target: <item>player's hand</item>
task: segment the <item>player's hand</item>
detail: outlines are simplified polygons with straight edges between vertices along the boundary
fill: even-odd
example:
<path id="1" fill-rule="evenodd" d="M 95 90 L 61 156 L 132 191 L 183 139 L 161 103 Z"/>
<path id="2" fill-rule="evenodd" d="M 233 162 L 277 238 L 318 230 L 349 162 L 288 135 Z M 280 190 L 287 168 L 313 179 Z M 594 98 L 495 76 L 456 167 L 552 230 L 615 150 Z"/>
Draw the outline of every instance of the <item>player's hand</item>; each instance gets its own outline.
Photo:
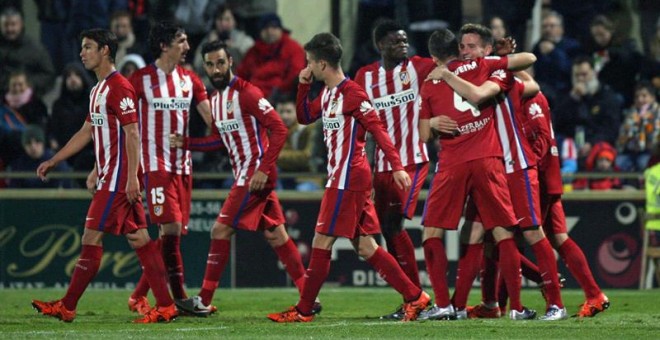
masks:
<path id="1" fill-rule="evenodd" d="M 300 71 L 299 76 L 299 83 L 302 84 L 311 84 L 313 79 L 311 69 L 309 65 Z"/>
<path id="2" fill-rule="evenodd" d="M 515 40 L 511 37 L 504 37 L 506 38 L 501 38 L 496 40 L 494 47 L 494 51 L 496 55 L 500 56 L 504 56 L 515 52 L 517 45 Z"/>
<path id="3" fill-rule="evenodd" d="M 37 176 L 43 181 L 45 182 L 48 180 L 46 176 L 51 170 L 57 166 L 57 162 L 56 162 L 51 159 L 41 163 L 38 167 L 36 171 Z"/>
<path id="4" fill-rule="evenodd" d="M 268 178 L 268 177 L 264 172 L 256 170 L 251 179 L 249 185 L 249 191 L 252 192 L 259 191 L 263 189 Z"/>
<path id="5" fill-rule="evenodd" d="M 425 81 L 434 80 L 441 80 L 445 78 L 446 72 L 449 72 L 445 65 L 439 65 L 434 68 L 427 76 L 425 80 Z"/>
<path id="6" fill-rule="evenodd" d="M 141 202 L 141 191 L 140 189 L 138 180 L 136 176 L 129 176 L 127 181 L 126 190 L 127 200 L 128 198 L 129 203 L 133 204 L 139 202 Z"/>
<path id="7" fill-rule="evenodd" d="M 442 115 L 431 118 L 429 121 L 431 128 L 436 130 L 444 134 L 454 135 L 458 135 L 458 125 L 456 121 L 445 115 Z"/>
<path id="8" fill-rule="evenodd" d="M 94 194 L 96 191 L 98 176 L 96 169 L 93 169 L 89 174 L 87 177 L 86 181 L 86 185 L 87 189 L 90 193 Z"/>
<path id="9" fill-rule="evenodd" d="M 182 135 L 177 133 L 175 134 L 170 134 L 169 137 L 170 147 L 173 148 L 183 148 L 184 144 L 184 139 Z"/>
<path id="10" fill-rule="evenodd" d="M 411 180 L 409 176 L 406 171 L 403 170 L 393 171 L 393 178 L 398 187 L 403 190 L 408 190 L 411 186 Z"/>

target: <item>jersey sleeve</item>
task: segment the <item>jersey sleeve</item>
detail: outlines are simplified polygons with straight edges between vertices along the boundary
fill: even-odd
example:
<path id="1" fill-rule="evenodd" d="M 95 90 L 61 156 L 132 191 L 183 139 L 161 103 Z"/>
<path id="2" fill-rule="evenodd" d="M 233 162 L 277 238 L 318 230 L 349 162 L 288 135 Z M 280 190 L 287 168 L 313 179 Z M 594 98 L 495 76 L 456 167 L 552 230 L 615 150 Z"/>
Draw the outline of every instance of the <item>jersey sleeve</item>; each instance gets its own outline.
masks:
<path id="1" fill-rule="evenodd" d="M 361 67 L 356 73 L 354 80 L 362 89 L 365 89 L 365 67 Z"/>
<path id="2" fill-rule="evenodd" d="M 136 98 L 135 91 L 131 85 L 127 82 L 118 83 L 118 85 L 110 90 L 106 101 L 106 106 L 109 114 L 112 114 L 116 116 L 122 126 L 137 122 L 138 118 L 136 106 L 137 99 Z"/>
<path id="3" fill-rule="evenodd" d="M 263 156 L 258 170 L 268 174 L 275 164 L 280 153 L 286 141 L 288 131 L 280 116 L 258 88 L 251 86 L 244 90 L 239 98 L 241 108 L 245 110 L 256 119 L 260 125 L 267 129 L 269 133 L 269 145 Z"/>
<path id="4" fill-rule="evenodd" d="M 349 90 L 352 95 L 345 97 L 344 109 L 344 113 L 353 116 L 365 129 L 371 133 L 379 147 L 384 152 L 387 159 L 391 164 L 393 171 L 404 170 L 397 150 L 394 146 L 389 136 L 376 111 L 373 107 L 366 93 L 356 86 L 356 91 Z"/>
<path id="5" fill-rule="evenodd" d="M 225 148 L 224 144 L 218 131 L 216 128 L 213 128 L 208 136 L 202 137 L 184 137 L 184 144 L 183 149 L 194 151 L 200 151 L 204 152 L 220 150 Z"/>
<path id="6" fill-rule="evenodd" d="M 312 123 L 320 118 L 322 114 L 321 105 L 321 94 L 312 100 L 309 99 L 309 94 L 311 86 L 310 84 L 299 84 L 298 89 L 296 103 L 296 113 L 298 122 L 301 124 L 307 125 Z"/>
<path id="7" fill-rule="evenodd" d="M 505 55 L 505 57 L 492 56 L 494 57 L 487 57 L 482 60 L 485 67 L 488 73 L 488 80 L 494 82 L 500 87 L 502 92 L 506 92 L 510 90 L 513 86 L 513 77 L 511 72 L 507 70 L 508 63 L 508 59 Z"/>
<path id="8" fill-rule="evenodd" d="M 191 79 L 192 81 L 193 93 L 193 97 L 194 101 L 198 104 L 209 98 L 208 97 L 207 92 L 204 84 L 197 74 L 190 72 Z"/>

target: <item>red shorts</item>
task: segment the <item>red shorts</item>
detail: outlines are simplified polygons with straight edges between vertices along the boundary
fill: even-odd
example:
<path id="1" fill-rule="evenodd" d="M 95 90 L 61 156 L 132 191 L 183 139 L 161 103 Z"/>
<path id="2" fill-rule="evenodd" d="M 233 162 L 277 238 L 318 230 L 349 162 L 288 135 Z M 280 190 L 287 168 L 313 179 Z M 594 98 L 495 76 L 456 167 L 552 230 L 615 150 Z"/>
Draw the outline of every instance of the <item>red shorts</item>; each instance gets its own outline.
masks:
<path id="1" fill-rule="evenodd" d="M 395 182 L 392 175 L 393 171 L 381 172 L 377 172 L 374 177 L 375 207 L 379 214 L 386 212 L 398 212 L 408 219 L 412 219 L 416 209 L 419 193 L 425 181 L 428 174 L 429 164 L 427 163 L 408 165 L 405 169 L 412 181 L 411 190 L 401 190 Z"/>
<path id="2" fill-rule="evenodd" d="M 427 199 L 422 219 L 422 225 L 450 230 L 456 230 L 462 215 L 467 196 L 470 195 L 476 206 L 483 222 L 484 228 L 488 230 L 498 226 L 507 227 L 517 225 L 501 158 L 491 157 L 473 160 L 445 169 L 440 169 L 435 175 Z"/>
<path id="3" fill-rule="evenodd" d="M 546 235 L 553 235 L 567 233 L 566 217 L 561 200 L 561 195 L 543 195 L 541 198 L 541 202 L 543 214 L 543 230 Z"/>
<path id="4" fill-rule="evenodd" d="M 149 214 L 149 222 L 159 224 L 177 222 L 181 222 L 185 230 L 188 224 L 190 215 L 191 205 L 192 180 L 190 175 L 180 175 L 171 173 L 164 171 L 154 171 L 145 174 L 145 184 Z"/>
<path id="5" fill-rule="evenodd" d="M 353 239 L 361 235 L 372 235 L 381 233 L 380 227 L 374 206 L 370 198 L 372 192 L 368 191 L 354 191 L 342 190 L 334 188 L 327 188 L 324 193 L 316 226 L 316 232 L 326 235 L 337 237 L 342 237 Z"/>
<path id="6" fill-rule="evenodd" d="M 85 224 L 85 228 L 96 230 L 106 233 L 118 235 L 131 233 L 139 229 L 147 227 L 144 208 L 141 202 L 133 204 L 129 203 L 125 192 L 112 192 L 104 190 L 99 190 L 94 195 L 87 214 Z"/>
<path id="7" fill-rule="evenodd" d="M 285 218 L 278 198 L 274 190 L 270 189 L 262 190 L 258 192 L 249 192 L 248 186 L 238 186 L 234 185 L 231 189 L 227 198 L 225 201 L 217 218 L 217 222 L 238 229 L 253 231 L 268 229 L 285 224 Z"/>
<path id="8" fill-rule="evenodd" d="M 538 172 L 536 167 L 526 169 L 506 175 L 516 218 L 517 217 L 519 226 L 524 228 L 542 225 L 542 218 L 539 194 Z"/>

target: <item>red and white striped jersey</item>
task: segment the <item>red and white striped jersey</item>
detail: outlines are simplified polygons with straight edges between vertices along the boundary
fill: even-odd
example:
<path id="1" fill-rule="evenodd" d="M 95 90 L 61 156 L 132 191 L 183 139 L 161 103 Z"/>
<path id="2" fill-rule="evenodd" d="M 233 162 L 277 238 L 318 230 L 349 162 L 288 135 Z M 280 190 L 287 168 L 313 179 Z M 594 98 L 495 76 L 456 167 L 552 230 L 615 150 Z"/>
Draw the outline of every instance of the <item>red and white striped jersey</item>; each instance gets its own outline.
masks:
<path id="1" fill-rule="evenodd" d="M 438 163 L 436 167 L 436 172 L 441 168 L 445 169 L 472 160 L 489 157 L 502 157 L 502 151 L 493 121 L 495 112 L 496 101 L 488 101 L 477 107 L 467 101 L 459 95 L 444 81 L 428 81 L 422 87 L 420 104 L 421 108 L 420 119 L 430 119 L 435 116 L 445 115 L 457 122 L 459 134 L 454 136 L 442 135 L 440 139 L 440 148 L 438 152 Z M 502 91 L 507 91 L 511 84 L 505 71 L 508 61 L 507 57 L 488 57 L 474 60 L 467 60 L 463 61 L 455 60 L 449 62 L 446 67 L 458 76 L 478 86 L 488 80 L 492 81 L 499 85 Z"/>
<path id="2" fill-rule="evenodd" d="M 226 89 L 221 92 L 215 91 L 210 97 L 213 122 L 218 130 L 213 133 L 219 135 L 228 152 L 235 179 L 235 186 L 245 186 L 256 170 L 262 171 L 270 177 L 270 183 L 275 183 L 276 177 L 276 160 L 286 140 L 288 130 L 279 115 L 257 87 L 239 77 L 233 77 Z"/>
<path id="3" fill-rule="evenodd" d="M 206 90 L 203 83 L 195 73 L 177 65 L 173 72 L 167 74 L 153 63 L 135 72 L 130 79 L 139 100 L 138 105 L 142 145 L 142 165 L 145 172 L 160 171 L 166 171 L 172 173 L 189 175 L 192 171 L 191 152 L 180 148 L 170 148 L 169 134 L 177 134 L 187 137 L 189 133 L 189 114 L 192 102 L 199 103 L 207 99 Z"/>
<path id="4" fill-rule="evenodd" d="M 523 110 L 522 105 L 524 88 L 524 84 L 520 81 L 510 76 L 511 82 L 511 89 L 506 93 L 501 93 L 498 97 L 498 104 L 496 107 L 496 119 L 498 135 L 502 147 L 506 174 L 522 170 L 537 164 L 537 158 L 532 149 L 531 145 L 525 136 L 524 127 L 532 117 L 528 117 L 527 112 Z"/>
<path id="5" fill-rule="evenodd" d="M 403 61 L 392 70 L 386 70 L 380 61 L 360 68 L 356 74 L 355 81 L 365 90 L 385 127 L 399 154 L 401 161 L 404 166 L 415 164 L 425 163 L 429 160 L 426 144 L 420 140 L 418 125 L 419 121 L 419 94 L 421 86 L 427 76 L 433 69 L 435 65 L 432 59 L 414 56 Z M 374 159 L 377 172 L 392 171 L 391 167 L 385 158 L 385 153 L 377 146 Z"/>
<path id="6" fill-rule="evenodd" d="M 334 188 L 342 190 L 361 191 L 370 190 L 372 185 L 371 178 L 371 170 L 365 153 L 366 131 L 371 133 L 379 146 L 384 152 L 394 171 L 403 170 L 399 156 L 385 129 L 364 90 L 354 81 L 346 79 L 332 89 L 325 87 L 319 96 L 310 103 L 308 96 L 310 84 L 299 84 L 297 99 L 297 112 L 298 121 L 303 124 L 308 124 L 322 118 L 324 139 L 328 152 L 328 180 L 325 188 Z"/>
<path id="7" fill-rule="evenodd" d="M 86 119 L 92 126 L 92 136 L 96 157 L 96 164 L 98 176 L 97 190 L 105 190 L 113 192 L 125 192 L 127 179 L 128 159 L 126 154 L 125 135 L 121 126 L 139 122 L 136 107 L 136 98 L 134 90 L 129 81 L 118 72 L 116 70 L 93 87 L 90 93 L 89 115 Z"/>

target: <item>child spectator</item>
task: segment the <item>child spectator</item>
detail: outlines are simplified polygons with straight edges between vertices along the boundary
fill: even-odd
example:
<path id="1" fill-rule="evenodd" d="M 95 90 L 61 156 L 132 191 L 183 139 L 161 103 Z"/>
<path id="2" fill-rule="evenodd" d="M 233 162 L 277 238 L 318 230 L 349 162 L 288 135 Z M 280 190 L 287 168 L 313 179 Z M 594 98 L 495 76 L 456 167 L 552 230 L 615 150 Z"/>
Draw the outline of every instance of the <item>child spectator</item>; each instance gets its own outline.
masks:
<path id="1" fill-rule="evenodd" d="M 658 135 L 660 131 L 660 106 L 657 101 L 655 90 L 651 83 L 643 81 L 636 85 L 634 95 L 634 102 L 632 106 L 624 112 L 624 121 L 621 126 L 619 136 L 617 142 L 617 149 L 619 153 L 616 159 L 616 165 L 623 171 L 643 171 L 647 166 L 648 161 L 650 157 L 651 149 L 658 140 Z"/>

